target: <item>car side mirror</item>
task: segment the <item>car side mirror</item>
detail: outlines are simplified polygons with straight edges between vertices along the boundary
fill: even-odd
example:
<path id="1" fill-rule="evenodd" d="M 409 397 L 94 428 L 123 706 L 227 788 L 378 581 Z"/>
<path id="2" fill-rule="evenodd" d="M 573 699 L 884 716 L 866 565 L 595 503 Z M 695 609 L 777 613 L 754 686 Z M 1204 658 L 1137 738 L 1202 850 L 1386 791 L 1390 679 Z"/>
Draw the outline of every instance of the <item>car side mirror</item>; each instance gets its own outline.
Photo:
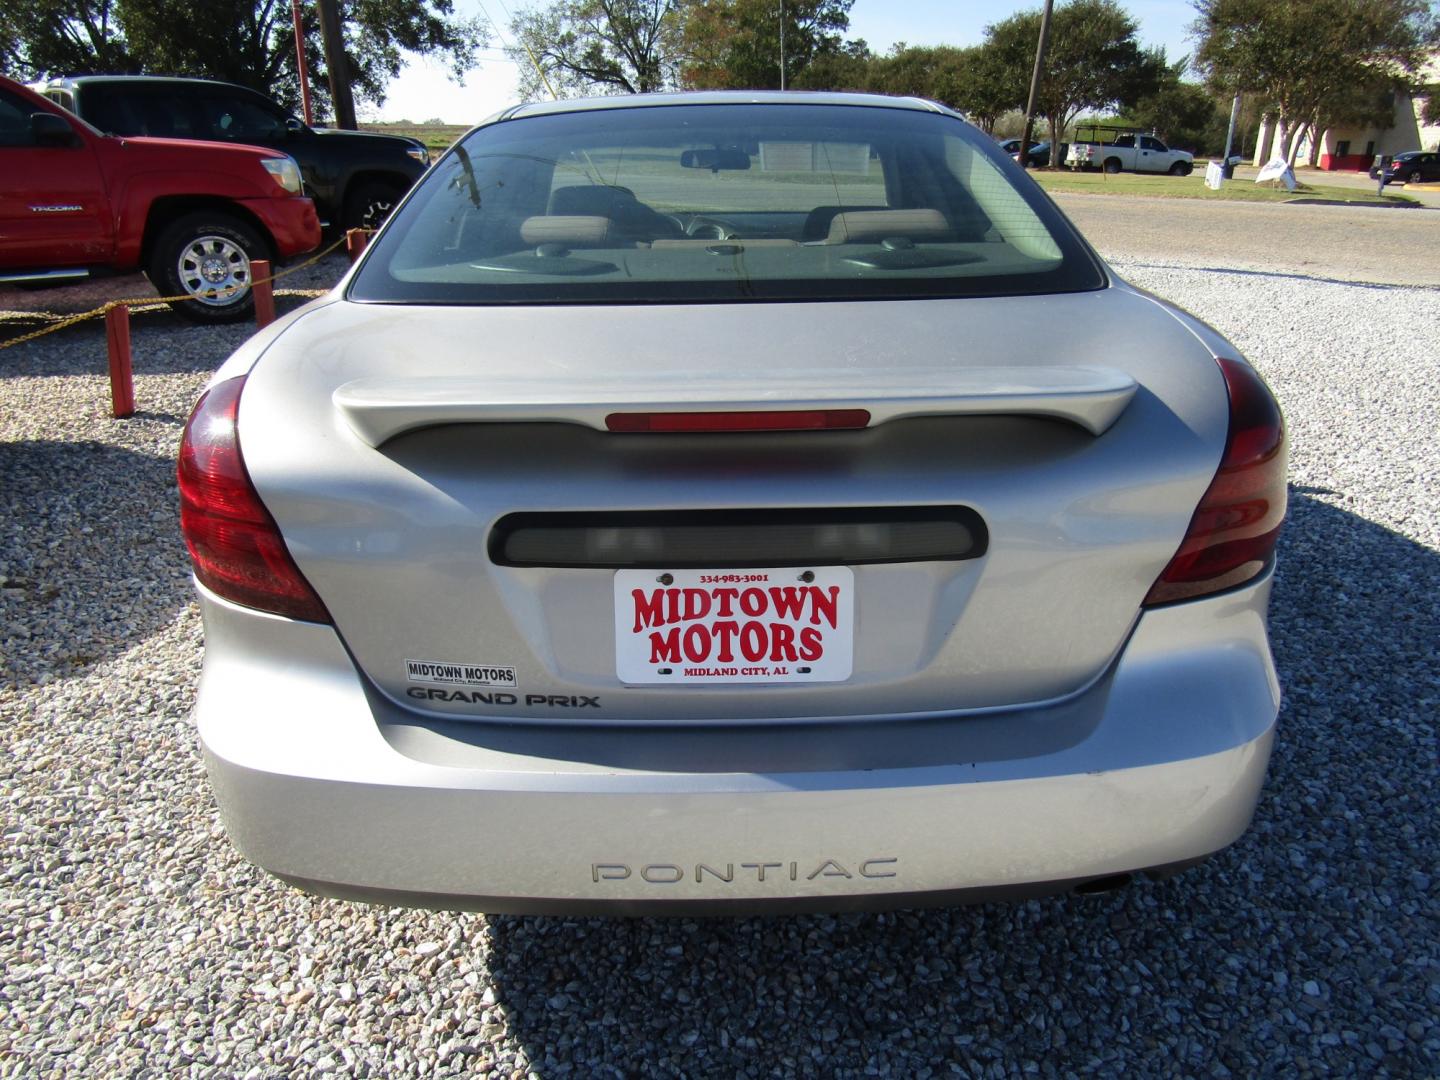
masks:
<path id="1" fill-rule="evenodd" d="M 69 123 L 59 116 L 48 112 L 35 112 L 30 115 L 30 131 L 34 145 L 39 147 L 68 148 L 80 145 L 81 141 Z"/>
<path id="2" fill-rule="evenodd" d="M 304 133 L 308 130 L 303 122 L 292 116 L 288 116 L 285 121 L 285 128 L 287 137 L 294 138 Z"/>

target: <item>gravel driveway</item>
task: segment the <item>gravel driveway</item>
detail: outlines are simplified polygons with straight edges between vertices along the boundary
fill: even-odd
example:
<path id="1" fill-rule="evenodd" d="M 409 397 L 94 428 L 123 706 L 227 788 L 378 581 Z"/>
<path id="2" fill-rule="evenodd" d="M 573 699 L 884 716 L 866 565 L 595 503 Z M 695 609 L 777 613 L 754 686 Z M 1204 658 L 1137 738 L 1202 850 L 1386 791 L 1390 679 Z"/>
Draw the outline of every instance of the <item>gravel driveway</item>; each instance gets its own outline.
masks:
<path id="1" fill-rule="evenodd" d="M 1440 946 L 1436 785 L 1440 557 L 1440 291 L 1124 262 L 1120 272 L 1192 309 L 1231 336 L 1270 379 L 1286 409 L 1292 433 L 1292 499 L 1273 607 L 1274 640 L 1286 698 L 1270 779 L 1253 829 L 1232 849 L 1179 879 L 1104 896 L 884 915 L 699 921 L 512 918 L 378 909 L 310 898 L 269 879 L 233 854 L 217 820 L 188 715 L 200 662 L 201 632 L 175 521 L 172 460 L 185 414 L 208 373 L 247 330 L 190 328 L 161 312 L 136 318 L 138 418 L 108 421 L 102 347 L 93 328 L 75 328 L 0 355 L 0 817 L 5 847 L 0 869 L 0 1077 L 410 1075 L 666 1076 L 1123 1074 L 1308 1076 L 1339 1072 L 1433 1077 L 1440 1068 Z"/>

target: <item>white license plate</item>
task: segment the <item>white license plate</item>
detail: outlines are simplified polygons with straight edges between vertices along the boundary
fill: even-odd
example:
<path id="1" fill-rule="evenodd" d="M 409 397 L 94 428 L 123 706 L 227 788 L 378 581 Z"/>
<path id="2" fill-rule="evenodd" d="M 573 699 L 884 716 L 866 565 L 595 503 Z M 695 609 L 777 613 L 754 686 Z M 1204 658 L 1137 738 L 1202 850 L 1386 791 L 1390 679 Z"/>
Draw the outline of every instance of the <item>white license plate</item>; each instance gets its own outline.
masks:
<path id="1" fill-rule="evenodd" d="M 626 684 L 685 684 L 838 682 L 848 679 L 852 673 L 854 636 L 854 573 L 849 567 L 797 567 L 774 569 L 714 570 L 618 570 L 614 579 L 617 676 Z"/>

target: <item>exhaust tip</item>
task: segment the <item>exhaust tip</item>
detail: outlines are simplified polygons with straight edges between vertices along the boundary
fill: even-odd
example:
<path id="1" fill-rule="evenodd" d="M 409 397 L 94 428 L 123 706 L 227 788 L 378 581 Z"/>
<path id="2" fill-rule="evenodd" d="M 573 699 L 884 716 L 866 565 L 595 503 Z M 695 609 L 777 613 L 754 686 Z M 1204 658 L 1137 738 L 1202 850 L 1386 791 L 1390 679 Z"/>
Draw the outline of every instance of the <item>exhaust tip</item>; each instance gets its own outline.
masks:
<path id="1" fill-rule="evenodd" d="M 1121 873 L 1093 879 L 1080 884 L 1073 888 L 1073 893 L 1079 895 L 1091 895 L 1112 892 L 1127 887 L 1132 881 L 1132 875 L 1128 873 Z"/>

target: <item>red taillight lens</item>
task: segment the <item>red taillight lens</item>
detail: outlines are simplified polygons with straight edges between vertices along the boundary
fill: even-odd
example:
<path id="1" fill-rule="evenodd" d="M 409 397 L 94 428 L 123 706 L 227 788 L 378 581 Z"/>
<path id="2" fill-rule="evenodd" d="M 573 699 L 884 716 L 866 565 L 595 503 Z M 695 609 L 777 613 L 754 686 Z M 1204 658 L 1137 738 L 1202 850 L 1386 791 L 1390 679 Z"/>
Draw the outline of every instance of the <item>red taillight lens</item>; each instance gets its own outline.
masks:
<path id="1" fill-rule="evenodd" d="M 181 530 L 190 551 L 197 579 L 216 594 L 241 605 L 292 618 L 316 622 L 331 622 L 328 611 L 293 562 L 276 524 L 257 495 L 244 464 L 238 440 L 237 417 L 245 377 L 220 382 L 203 395 L 190 416 L 183 435 L 178 464 Z"/>
<path id="2" fill-rule="evenodd" d="M 605 418 L 608 431 L 629 433 L 734 432 L 857 429 L 866 427 L 870 420 L 869 411 L 862 409 L 842 409 L 838 410 L 814 410 L 644 413 L 612 413 Z"/>
<path id="3" fill-rule="evenodd" d="M 1237 586 L 1261 574 L 1273 555 L 1286 508 L 1286 440 L 1282 414 L 1266 383 L 1247 364 L 1219 358 L 1229 398 L 1229 433 L 1219 469 L 1196 510 L 1179 550 L 1152 587 L 1145 600 L 1146 607 L 1194 598 Z"/>

